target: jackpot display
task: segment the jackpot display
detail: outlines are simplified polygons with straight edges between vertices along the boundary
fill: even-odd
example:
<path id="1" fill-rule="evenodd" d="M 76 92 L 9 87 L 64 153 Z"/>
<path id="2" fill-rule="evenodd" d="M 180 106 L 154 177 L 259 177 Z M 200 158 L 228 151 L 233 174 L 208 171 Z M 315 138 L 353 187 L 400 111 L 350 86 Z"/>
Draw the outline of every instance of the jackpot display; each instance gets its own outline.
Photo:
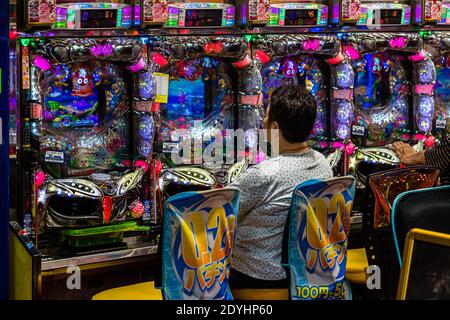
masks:
<path id="1" fill-rule="evenodd" d="M 310 2 L 296 1 L 287 1 L 251 0 L 244 4 L 248 14 L 246 18 L 246 21 L 249 26 L 261 26 L 266 25 L 270 27 L 287 27 L 324 26 L 328 25 L 329 9 L 327 1 L 314 1 Z"/>

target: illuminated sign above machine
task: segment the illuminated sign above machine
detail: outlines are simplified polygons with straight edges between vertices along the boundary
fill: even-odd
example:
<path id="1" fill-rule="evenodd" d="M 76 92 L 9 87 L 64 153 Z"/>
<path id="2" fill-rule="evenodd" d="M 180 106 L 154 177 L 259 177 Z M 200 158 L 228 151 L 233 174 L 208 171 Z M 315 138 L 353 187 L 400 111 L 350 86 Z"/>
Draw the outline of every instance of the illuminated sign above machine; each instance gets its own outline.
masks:
<path id="1" fill-rule="evenodd" d="M 282 3 L 278 4 L 270 4 L 270 11 L 268 26 L 275 27 L 284 27 L 307 26 L 326 26 L 328 21 L 328 6 L 311 3 Z"/>
<path id="2" fill-rule="evenodd" d="M 369 4 L 363 4 L 361 8 L 361 14 L 357 23 L 357 25 L 363 25 L 372 26 L 381 25 L 385 26 L 404 25 L 409 25 L 411 22 L 411 8 L 409 5 L 386 3 L 373 3 Z"/>
<path id="3" fill-rule="evenodd" d="M 99 29 L 122 28 L 127 28 L 131 27 L 133 9 L 131 5 L 112 3 L 73 3 L 69 4 L 65 4 L 57 5 L 56 10 L 56 22 L 54 27 L 60 29 Z"/>
<path id="4" fill-rule="evenodd" d="M 233 27 L 235 23 L 235 7 L 232 5 L 220 3 L 176 3 L 168 5 L 168 19 L 165 27 L 186 28 L 196 28 L 219 27 Z"/>
<path id="5" fill-rule="evenodd" d="M 410 25 L 413 21 L 411 1 L 402 0 L 398 1 L 388 1 L 384 0 L 374 1 L 348 0 L 332 0 L 331 23 L 336 25 L 355 24 L 359 26 L 366 26 L 370 27 L 379 26 L 393 26 Z M 420 9 L 416 8 L 415 13 L 420 12 Z"/>

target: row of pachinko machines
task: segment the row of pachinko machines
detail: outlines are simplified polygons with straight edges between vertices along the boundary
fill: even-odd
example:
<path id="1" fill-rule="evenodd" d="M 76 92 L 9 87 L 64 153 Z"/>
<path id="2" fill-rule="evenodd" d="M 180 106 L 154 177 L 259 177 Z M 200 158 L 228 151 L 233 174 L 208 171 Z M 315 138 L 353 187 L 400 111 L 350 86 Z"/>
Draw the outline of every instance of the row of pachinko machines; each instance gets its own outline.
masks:
<path id="1" fill-rule="evenodd" d="M 247 2 L 175 2 L 160 0 L 97 2 L 45 0 L 26 0 L 21 2 L 22 35 L 17 42 L 19 132 L 18 136 L 19 196 L 17 218 L 21 234 L 31 238 L 36 248 L 58 247 L 67 255 L 124 248 L 124 236 L 137 234 L 152 237 L 160 232 L 164 201 L 179 192 L 225 187 L 250 166 L 263 160 L 270 151 L 261 141 L 262 119 L 272 91 L 283 84 L 304 85 L 316 100 L 318 113 L 309 144 L 327 156 L 337 175 L 355 174 L 363 189 L 365 177 L 370 173 L 400 165 L 399 160 L 387 145 L 404 140 L 419 149 L 438 143 L 450 128 L 448 121 L 450 110 L 450 33 L 444 30 L 450 22 L 450 2 L 440 1 L 294 1 L 251 0 Z"/>

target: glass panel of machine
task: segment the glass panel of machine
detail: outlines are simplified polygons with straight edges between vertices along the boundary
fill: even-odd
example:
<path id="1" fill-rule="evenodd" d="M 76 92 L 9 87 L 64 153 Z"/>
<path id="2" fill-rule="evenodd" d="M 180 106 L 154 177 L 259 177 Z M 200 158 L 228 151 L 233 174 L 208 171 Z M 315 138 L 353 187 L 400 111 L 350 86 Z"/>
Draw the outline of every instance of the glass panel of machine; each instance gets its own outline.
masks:
<path id="1" fill-rule="evenodd" d="M 172 152 L 164 146 L 169 146 L 168 142 L 178 143 L 184 139 L 186 134 L 193 139 L 200 138 L 205 142 L 216 133 L 226 128 L 234 128 L 231 120 L 233 107 L 235 102 L 228 67 L 225 63 L 211 57 L 204 57 L 197 59 L 181 60 L 170 65 L 164 72 L 170 75 L 168 95 L 168 103 L 162 105 L 162 126 L 159 136 L 159 141 L 163 143 L 163 152 Z"/>
<path id="2" fill-rule="evenodd" d="M 400 133 L 408 131 L 409 103 L 410 79 L 407 71 L 406 58 L 392 53 L 382 52 L 384 53 L 367 54 L 361 59 L 353 61 L 353 65 L 355 72 L 355 88 L 354 99 L 357 110 L 357 114 L 355 118 L 357 125 L 366 126 L 368 135 L 367 137 L 369 142 L 375 144 L 384 144 L 392 139 L 394 132 L 399 139 Z"/>
<path id="3" fill-rule="evenodd" d="M 435 97 L 436 119 L 436 129 L 445 129 L 450 130 L 450 129 L 446 123 L 446 119 L 450 116 L 450 55 L 446 54 L 442 56 L 435 60 L 436 72 Z"/>
<path id="4" fill-rule="evenodd" d="M 317 105 L 317 117 L 310 139 L 314 140 L 313 145 L 318 148 L 325 148 L 329 145 L 321 146 L 319 141 L 327 138 L 327 102 L 328 102 L 324 76 L 319 59 L 311 55 L 298 55 L 300 56 L 287 57 L 276 60 L 268 64 L 262 69 L 264 102 L 266 109 L 270 100 L 270 96 L 275 89 L 284 84 L 304 85 L 314 98 Z"/>
<path id="5" fill-rule="evenodd" d="M 91 62 L 83 64 L 57 65 L 54 73 L 48 75 L 45 82 L 48 83 L 43 89 L 45 93 L 42 113 L 43 125 L 48 134 L 41 138 L 41 160 L 50 170 L 55 163 L 63 162 L 67 169 L 67 175 L 85 174 L 93 170 L 104 169 L 111 169 L 129 156 L 128 143 L 129 131 L 127 118 L 130 110 L 130 104 L 127 85 L 121 69 L 117 65 L 106 62 Z"/>

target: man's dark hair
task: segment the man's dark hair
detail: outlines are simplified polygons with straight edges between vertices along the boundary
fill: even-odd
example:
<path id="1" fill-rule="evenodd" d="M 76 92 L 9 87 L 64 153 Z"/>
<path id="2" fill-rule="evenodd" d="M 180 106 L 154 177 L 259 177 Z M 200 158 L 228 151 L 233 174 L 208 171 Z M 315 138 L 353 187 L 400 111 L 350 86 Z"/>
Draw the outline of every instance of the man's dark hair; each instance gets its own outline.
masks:
<path id="1" fill-rule="evenodd" d="M 269 121 L 272 122 L 276 121 L 283 136 L 289 143 L 295 143 L 307 141 L 310 134 L 311 134 L 315 121 L 317 113 L 316 104 L 312 96 L 307 89 L 302 86 L 290 85 L 283 85 L 274 90 L 270 98 Z"/>

